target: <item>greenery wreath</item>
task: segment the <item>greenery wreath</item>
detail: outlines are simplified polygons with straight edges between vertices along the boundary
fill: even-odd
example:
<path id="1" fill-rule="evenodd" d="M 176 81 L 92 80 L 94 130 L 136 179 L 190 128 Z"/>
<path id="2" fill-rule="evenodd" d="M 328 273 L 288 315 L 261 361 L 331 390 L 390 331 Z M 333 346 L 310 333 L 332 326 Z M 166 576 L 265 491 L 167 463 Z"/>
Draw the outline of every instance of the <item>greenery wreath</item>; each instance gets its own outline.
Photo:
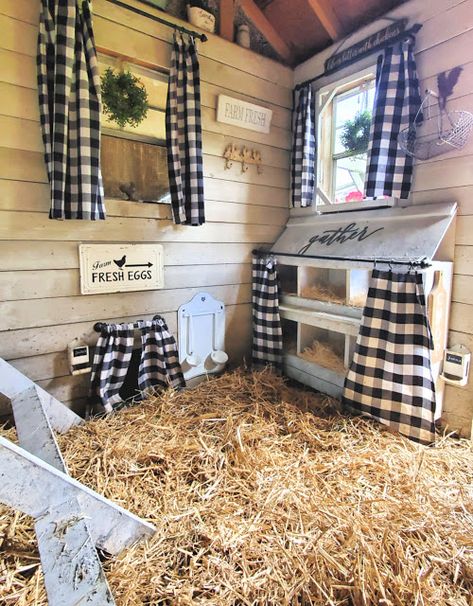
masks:
<path id="1" fill-rule="evenodd" d="M 348 120 L 343 125 L 340 140 L 346 151 L 353 153 L 364 153 L 368 148 L 370 134 L 371 122 L 372 117 L 370 111 L 364 111 L 356 114 L 353 120 Z"/>
<path id="2" fill-rule="evenodd" d="M 101 88 L 103 107 L 104 113 L 122 128 L 128 124 L 134 127 L 138 126 L 146 116 L 148 111 L 148 99 L 147 92 L 145 87 L 138 78 L 128 71 L 123 71 L 115 73 L 112 68 L 108 68 L 103 75 L 101 79 Z"/>

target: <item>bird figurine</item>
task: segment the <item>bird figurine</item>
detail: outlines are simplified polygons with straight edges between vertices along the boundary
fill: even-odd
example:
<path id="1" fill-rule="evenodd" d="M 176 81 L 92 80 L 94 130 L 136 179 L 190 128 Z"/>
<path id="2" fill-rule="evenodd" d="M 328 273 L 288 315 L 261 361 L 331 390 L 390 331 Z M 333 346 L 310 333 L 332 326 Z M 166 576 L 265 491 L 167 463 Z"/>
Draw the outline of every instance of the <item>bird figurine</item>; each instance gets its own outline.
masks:
<path id="1" fill-rule="evenodd" d="M 139 200 L 135 197 L 136 187 L 134 182 L 130 182 L 128 183 L 123 183 L 119 184 L 119 187 L 120 191 L 126 195 L 126 200 L 133 201 L 137 201 Z"/>
<path id="2" fill-rule="evenodd" d="M 463 69 L 462 67 L 458 66 L 447 72 L 442 72 L 438 74 L 437 78 L 437 82 L 439 94 L 439 106 L 441 110 L 445 110 L 448 97 L 452 95 L 454 88 L 458 81 L 460 75 Z"/>
<path id="3" fill-rule="evenodd" d="M 120 268 L 122 268 L 126 262 L 126 255 L 122 255 L 124 256 L 119 260 L 114 260 L 114 263 Z"/>

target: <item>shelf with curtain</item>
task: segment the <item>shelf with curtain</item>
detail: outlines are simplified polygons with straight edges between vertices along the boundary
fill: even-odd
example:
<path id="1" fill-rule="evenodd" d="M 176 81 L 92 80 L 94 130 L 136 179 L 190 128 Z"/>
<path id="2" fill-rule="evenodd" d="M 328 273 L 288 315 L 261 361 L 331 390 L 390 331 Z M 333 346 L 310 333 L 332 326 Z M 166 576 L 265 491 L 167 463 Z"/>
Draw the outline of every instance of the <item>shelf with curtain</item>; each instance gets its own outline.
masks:
<path id="1" fill-rule="evenodd" d="M 371 275 L 374 267 L 396 275 L 412 272 L 421 275 L 430 325 L 434 340 L 434 348 L 431 353 L 431 366 L 437 393 L 436 417 L 440 417 L 444 386 L 440 377 L 443 352 L 447 343 L 449 307 L 453 271 L 452 252 L 455 204 L 405 208 L 369 209 L 351 213 L 344 213 L 290 220 L 286 229 L 271 249 L 278 262 L 281 294 L 279 308 L 282 322 L 283 340 L 283 370 L 286 375 L 317 390 L 334 397 L 342 397 L 345 378 L 354 356 L 355 346 L 368 296 Z M 324 235 L 356 233 L 354 225 L 363 236 L 351 238 L 338 237 L 328 247 Z M 401 233 L 403 242 L 401 251 L 399 244 Z M 409 313 L 406 307 L 399 313 Z"/>

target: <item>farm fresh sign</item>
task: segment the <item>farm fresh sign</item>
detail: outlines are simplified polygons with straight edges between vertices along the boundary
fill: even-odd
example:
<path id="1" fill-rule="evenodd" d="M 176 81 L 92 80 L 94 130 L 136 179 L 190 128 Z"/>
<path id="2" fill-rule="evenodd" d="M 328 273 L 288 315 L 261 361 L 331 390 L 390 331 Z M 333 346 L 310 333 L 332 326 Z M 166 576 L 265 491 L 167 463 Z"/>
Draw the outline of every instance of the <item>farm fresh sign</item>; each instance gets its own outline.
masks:
<path id="1" fill-rule="evenodd" d="M 122 244 L 93 244 L 79 246 L 81 294 L 92 294 L 159 289 L 163 287 L 163 249 L 161 245 L 149 244 L 138 244 L 134 245 Z"/>
<path id="2" fill-rule="evenodd" d="M 217 121 L 264 133 L 269 133 L 272 116 L 272 111 L 266 108 L 223 95 L 219 95 L 218 100 L 217 117 Z"/>

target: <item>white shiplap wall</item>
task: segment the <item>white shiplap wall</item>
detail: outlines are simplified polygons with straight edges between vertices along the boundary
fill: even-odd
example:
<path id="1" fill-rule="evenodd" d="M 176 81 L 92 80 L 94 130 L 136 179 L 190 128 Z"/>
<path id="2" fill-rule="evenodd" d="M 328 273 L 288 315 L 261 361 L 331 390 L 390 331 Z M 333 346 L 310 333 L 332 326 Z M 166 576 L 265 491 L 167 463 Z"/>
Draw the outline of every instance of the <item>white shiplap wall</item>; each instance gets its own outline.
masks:
<path id="1" fill-rule="evenodd" d="M 250 340 L 250 254 L 253 247 L 274 241 L 287 221 L 288 209 L 291 90 L 293 71 L 215 36 L 200 47 L 203 114 L 204 164 L 207 223 L 201 227 L 174 226 L 169 219 L 169 207 L 116 200 L 107 202 L 108 219 L 104 222 L 56 221 L 48 220 L 48 189 L 43 157 L 37 103 L 35 58 L 39 2 L 35 0 L 4 0 L 0 1 L 0 265 L 0 357 L 6 358 L 33 380 L 71 406 L 79 406 L 87 391 L 87 376 L 71 377 L 68 373 L 65 348 L 74 337 L 83 337 L 92 344 L 96 338 L 91 328 L 96 320 L 132 320 L 162 313 L 176 332 L 177 308 L 200 290 L 206 290 L 227 304 L 227 345 L 232 363 L 238 363 L 248 353 Z M 78 246 L 80 242 L 159 242 L 165 246 L 165 289 L 160 291 L 83 296 L 79 293 Z M 101 0 L 94 0 L 96 46 L 105 54 L 129 58 L 130 62 L 165 72 L 169 66 L 172 30 Z M 215 109 L 219 92 L 271 108 L 274 112 L 271 134 L 265 135 L 215 122 Z M 230 141 L 262 150 L 264 171 L 260 176 L 253 169 L 242 175 L 237 166 L 226 172 L 221 154 Z M 143 128 L 153 127 L 153 117 Z"/>
<path id="2" fill-rule="evenodd" d="M 411 201 L 416 204 L 450 201 L 457 201 L 459 205 L 459 216 L 457 220 L 453 292 L 449 344 L 462 343 L 473 351 L 473 136 L 465 147 L 425 162 L 416 162 L 413 190 Z M 449 103 L 449 109 L 465 109 L 473 112 L 473 0 L 411 0 L 388 14 L 393 17 L 409 17 L 409 23 L 420 22 L 423 26 L 417 37 L 416 48 L 417 65 L 422 90 L 429 88 L 436 90 L 436 75 L 461 64 L 463 71 Z M 469 436 L 473 417 L 473 378 L 464 390 L 447 386 L 444 408 L 444 417 L 450 426 Z M 301 82 L 323 72 L 324 61 L 335 51 L 333 46 L 301 65 L 295 70 L 295 82 Z M 318 82 L 322 86 L 366 67 L 373 61 L 371 57 Z M 378 20 L 351 36 L 345 45 L 348 46 L 385 26 L 388 21 Z"/>

